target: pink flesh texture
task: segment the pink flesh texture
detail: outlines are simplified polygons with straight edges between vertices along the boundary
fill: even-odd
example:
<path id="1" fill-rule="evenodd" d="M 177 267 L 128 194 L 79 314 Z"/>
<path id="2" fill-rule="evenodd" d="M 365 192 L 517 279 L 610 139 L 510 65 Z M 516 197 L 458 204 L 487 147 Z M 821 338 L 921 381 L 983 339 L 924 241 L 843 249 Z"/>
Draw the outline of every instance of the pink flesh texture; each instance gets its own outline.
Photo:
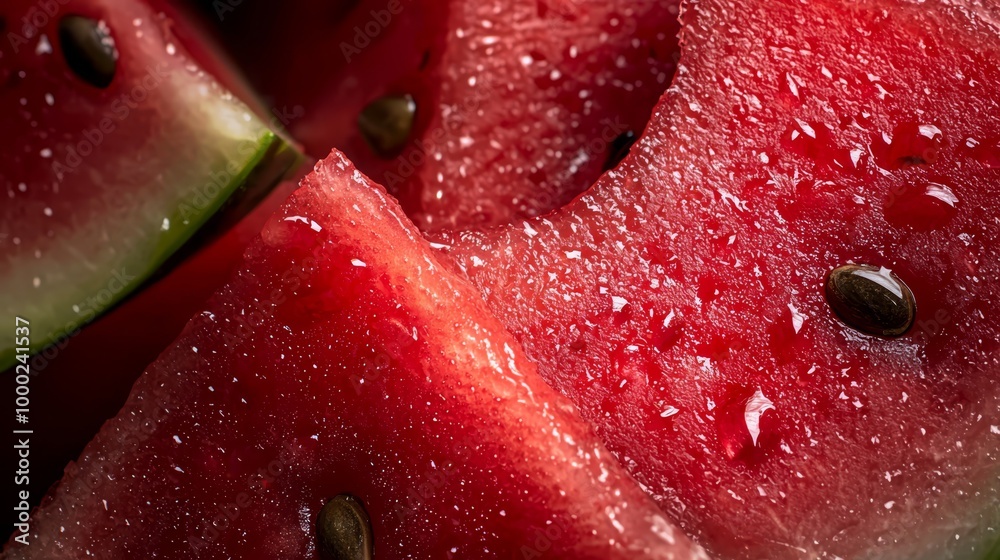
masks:
<path id="1" fill-rule="evenodd" d="M 327 499 L 345 492 L 361 498 L 371 516 L 378 558 L 522 558 L 524 546 L 558 558 L 705 558 L 704 554 L 665 521 L 655 504 L 628 478 L 566 400 L 549 388 L 470 286 L 436 263 L 427 244 L 382 189 L 374 186 L 337 152 L 312 173 L 265 227 L 236 276 L 187 327 L 179 339 L 141 377 L 123 411 L 104 428 L 33 517 L 31 547 L 9 547 L 4 558 L 315 558 L 314 529 L 317 512 Z"/>
<path id="2" fill-rule="evenodd" d="M 628 130 L 640 132 L 674 71 L 677 30 L 677 3 L 671 0 L 509 0 L 486 2 L 464 0 L 452 2 L 445 50 L 431 78 L 441 82 L 434 119 L 422 137 L 427 144 L 426 161 L 404 187 L 417 206 L 409 210 L 421 229 L 436 230 L 511 223 L 514 218 L 543 214 L 566 203 L 592 183 L 604 169 L 613 139 Z M 384 184 L 391 185 L 391 175 L 385 174 Z M 414 150 L 401 154 L 405 160 Z"/>
<path id="3" fill-rule="evenodd" d="M 844 6 L 832 1 L 701 0 L 684 8 L 683 53 L 675 80 L 631 156 L 580 198 L 547 219 L 536 219 L 494 232 L 454 235 L 441 241 L 550 383 L 576 403 L 621 462 L 682 528 L 723 558 L 982 558 L 984 542 L 996 539 L 1000 506 L 997 459 L 1000 454 L 1000 317 L 991 310 L 1000 297 L 1000 220 L 997 115 L 1000 110 L 998 11 L 885 1 Z M 912 288 L 918 305 L 916 326 L 900 339 L 867 337 L 837 321 L 823 296 L 826 273 L 851 261 L 889 267 Z M 757 389 L 776 407 L 758 416 L 750 405 Z M 953 207 L 926 193 L 933 182 L 957 197 Z M 755 445 L 749 429 L 758 418 L 760 433 Z"/>
<path id="4" fill-rule="evenodd" d="M 423 231 L 508 224 L 514 218 L 539 215 L 564 205 L 598 178 L 604 168 L 612 140 L 628 130 L 640 132 L 675 69 L 678 24 L 676 0 L 606 0 L 400 1 L 400 12 L 369 45 L 347 59 L 342 53 L 343 45 L 356 45 L 357 30 L 373 20 L 372 12 L 386 9 L 385 0 L 361 3 L 336 29 L 316 18 L 290 27 L 298 35 L 282 42 L 295 49 L 293 55 L 279 56 L 257 80 L 264 91 L 272 92 L 279 106 L 302 104 L 307 117 L 291 124 L 293 135 L 315 154 L 333 146 L 344 150 L 367 173 L 381 182 L 400 199 L 404 209 Z M 356 125 L 360 111 L 369 102 L 387 94 L 412 94 L 417 106 L 415 134 L 397 158 L 385 159 L 374 155 Z M 301 52 L 327 53 L 323 72 L 318 75 L 314 57 L 301 57 Z M 420 67 L 426 51 L 426 66 Z"/>

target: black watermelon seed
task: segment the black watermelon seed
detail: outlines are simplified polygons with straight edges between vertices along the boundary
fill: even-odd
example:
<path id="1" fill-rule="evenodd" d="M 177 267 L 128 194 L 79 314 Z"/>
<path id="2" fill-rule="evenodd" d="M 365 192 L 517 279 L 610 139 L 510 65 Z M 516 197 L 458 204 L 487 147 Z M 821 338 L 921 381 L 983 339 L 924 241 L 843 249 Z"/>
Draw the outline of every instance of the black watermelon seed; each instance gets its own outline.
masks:
<path id="1" fill-rule="evenodd" d="M 844 323 L 858 331 L 881 337 L 898 337 L 907 332 L 915 321 L 916 305 L 912 292 L 897 276 L 887 269 L 866 265 L 851 265 L 840 266 L 829 273 L 825 286 L 826 298 L 831 308 Z"/>
<path id="2" fill-rule="evenodd" d="M 379 98 L 368 104 L 361 112 L 358 119 L 359 128 L 370 146 L 380 157 L 389 158 L 396 157 L 409 141 L 415 121 L 416 103 L 411 95 L 388 95 Z"/>
<path id="3" fill-rule="evenodd" d="M 615 168 L 628 154 L 632 145 L 633 145 L 637 138 L 634 132 L 628 130 L 615 138 L 610 144 L 608 150 L 608 154 L 604 168 L 605 171 Z"/>
<path id="4" fill-rule="evenodd" d="M 103 89 L 110 85 L 116 72 L 117 62 L 117 55 L 114 44 L 105 27 L 95 20 L 81 16 L 71 15 L 62 18 L 59 24 L 59 34 L 60 48 L 69 67 L 78 78 L 95 87 Z"/>
<path id="5" fill-rule="evenodd" d="M 320 511 L 317 521 L 317 549 L 322 560 L 369 560 L 373 559 L 374 539 L 369 517 L 362 502 L 353 496 L 342 494 L 330 499 Z"/>

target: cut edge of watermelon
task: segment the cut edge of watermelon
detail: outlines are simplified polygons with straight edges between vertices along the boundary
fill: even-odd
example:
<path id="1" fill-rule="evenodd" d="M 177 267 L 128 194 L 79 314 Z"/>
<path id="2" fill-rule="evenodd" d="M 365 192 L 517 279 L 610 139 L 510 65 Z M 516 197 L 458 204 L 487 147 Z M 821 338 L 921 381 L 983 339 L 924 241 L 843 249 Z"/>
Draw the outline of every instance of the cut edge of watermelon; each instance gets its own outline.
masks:
<path id="1" fill-rule="evenodd" d="M 140 403 L 153 403 L 157 411 L 164 410 L 165 403 L 146 398 L 140 395 L 144 383 L 153 388 L 163 388 L 158 383 L 154 382 L 158 364 L 164 361 L 169 362 L 171 355 L 175 350 L 183 356 L 189 353 L 187 344 L 189 338 L 205 327 L 205 321 L 217 322 L 215 316 L 208 310 L 192 318 L 178 340 L 163 354 L 158 362 L 150 367 L 144 375 L 144 380 L 138 383 L 133 387 L 129 402 L 116 418 L 109 422 L 102 428 L 102 432 L 90 442 L 78 461 L 71 463 L 67 469 L 63 479 L 49 491 L 41 506 L 34 509 L 32 515 L 35 520 L 46 509 L 55 509 L 61 514 L 66 506 L 66 496 L 61 494 L 75 489 L 79 491 L 86 483 L 80 473 L 96 464 L 100 465 L 107 461 L 109 457 L 113 457 L 112 461 L 116 461 L 122 457 L 142 457 L 142 453 L 128 452 L 124 455 L 105 455 L 95 460 L 93 456 L 87 458 L 88 452 L 92 454 L 102 446 L 107 444 L 107 437 L 116 435 L 122 424 L 128 426 L 135 418 L 135 412 L 128 412 L 130 407 L 140 406 Z M 446 267 L 437 267 L 433 257 L 427 257 L 433 254 L 426 240 L 422 238 L 416 228 L 403 214 L 394 198 L 387 194 L 381 186 L 377 186 L 368 178 L 355 169 L 351 163 L 341 154 L 335 151 L 329 159 L 335 165 L 339 163 L 341 171 L 357 184 L 364 184 L 371 190 L 365 191 L 365 197 L 370 200 L 358 199 L 358 203 L 353 206 L 354 211 L 361 213 L 370 207 L 372 203 L 391 206 L 389 213 L 381 218 L 382 220 L 395 219 L 398 223 L 398 227 L 393 223 L 387 223 L 391 228 L 395 230 L 386 235 L 386 243 L 390 243 L 391 236 L 407 238 L 420 248 L 424 261 L 401 259 L 407 265 L 418 266 L 429 265 L 428 273 L 437 269 L 436 275 L 450 275 L 444 281 L 438 282 L 445 287 L 453 286 L 454 291 L 449 293 L 450 297 L 445 299 L 453 301 L 450 305 L 455 305 L 464 299 L 473 305 L 476 310 L 480 309 L 484 311 L 485 322 L 481 325 L 477 324 L 475 328 L 485 332 L 487 337 L 494 336 L 510 336 L 503 327 L 499 325 L 491 313 L 485 310 L 485 304 L 478 300 L 478 295 L 471 286 L 452 271 Z M 676 558 L 672 551 L 675 545 L 682 551 L 687 551 L 691 555 L 684 558 L 708 560 L 700 547 L 689 542 L 684 534 L 679 531 L 675 532 L 673 526 L 666 523 L 659 510 L 622 470 L 620 476 L 626 485 L 614 487 L 611 495 L 617 500 L 625 500 L 622 512 L 618 512 L 625 527 L 632 527 L 626 523 L 630 519 L 643 519 L 644 509 L 644 503 L 648 501 L 649 512 L 651 516 L 647 518 L 651 524 L 647 535 L 655 538 L 651 541 L 659 546 L 648 556 L 642 557 L 657 558 Z M 282 236 L 296 234 L 296 230 L 288 228 L 287 224 L 294 226 L 304 220 L 311 222 L 307 227 L 311 232 L 336 231 L 336 227 L 331 227 L 333 218 L 316 214 L 316 220 L 298 215 L 303 213 L 299 208 L 293 205 L 298 197 L 300 205 L 312 195 L 318 194 L 318 198 L 330 198 L 326 202 L 331 205 L 335 199 L 331 191 L 325 191 L 329 188 L 325 183 L 307 184 L 308 179 L 300 185 L 299 190 L 293 193 L 283 208 L 278 211 L 270 220 L 263 233 L 258 236 L 254 247 L 247 251 L 244 257 L 244 266 L 254 258 L 260 258 L 253 256 L 258 252 L 281 246 L 288 242 Z M 533 366 L 522 354 L 518 353 L 518 358 L 504 343 L 505 355 L 509 361 L 507 369 L 500 365 L 494 365 L 486 371 L 502 373 L 509 371 L 519 378 L 526 377 L 530 380 L 514 383 L 514 390 L 508 387 L 509 378 L 501 377 L 497 379 L 490 378 L 487 387 L 493 384 L 503 388 L 497 393 L 512 399 L 522 391 L 531 396 L 532 405 L 536 405 L 550 412 L 544 418 L 555 418 L 563 415 L 573 423 L 578 423 L 584 430 L 580 433 L 586 438 L 593 438 L 593 442 L 586 442 L 600 446 L 590 429 L 579 417 L 574 408 L 566 402 L 560 405 L 553 406 L 550 411 L 548 402 L 541 404 L 535 403 L 535 395 L 539 393 L 532 393 L 530 378 L 537 377 Z M 405 297 L 396 292 L 404 294 L 409 300 L 408 304 L 418 308 L 423 307 L 423 312 L 433 316 L 440 311 L 437 302 L 440 298 L 434 298 L 434 290 L 409 286 L 407 281 L 395 285 L 389 284 L 393 297 L 400 298 Z M 557 448 L 565 446 L 579 446 L 581 450 L 587 447 L 585 443 L 576 443 L 568 435 L 564 437 L 560 435 L 558 431 L 554 431 L 552 440 L 546 437 L 546 441 L 555 441 Z M 358 245 L 358 249 L 362 251 L 361 256 L 365 256 L 363 251 L 377 251 L 381 254 L 388 255 L 384 258 L 391 262 L 398 258 L 385 249 L 391 249 L 397 246 L 389 244 L 382 248 L 376 244 L 373 246 Z M 15 548 L 15 540 L 11 539 L 1 552 L 9 554 L 13 558 L 19 558 L 18 552 L 22 552 L 26 557 L 30 557 L 29 547 Z M 232 295 L 227 293 L 231 286 L 227 285 L 222 291 L 218 292 L 209 305 L 225 306 L 231 303 L 228 297 Z M 613 470 L 609 473 L 602 465 L 599 471 L 595 470 L 592 475 L 591 481 L 598 481 L 602 484 L 606 483 L 608 475 L 617 476 L 617 472 Z M 458 379 L 468 380 L 469 373 L 452 359 L 450 367 Z M 169 436 L 174 431 L 161 429 L 159 434 L 154 435 L 147 440 L 152 441 L 161 436 L 168 441 L 176 441 L 179 436 Z M 609 524 L 620 533 L 626 533 L 614 515 L 608 514 Z M 594 462 L 599 465 L 602 460 L 601 453 L 596 452 L 592 455 L 588 453 L 585 455 L 587 462 Z M 215 351 L 204 352 L 207 348 L 202 347 L 202 353 L 198 355 L 199 347 L 193 347 L 190 352 L 197 356 L 216 355 Z M 539 379 L 537 388 L 551 393 L 555 396 L 554 390 Z M 522 553 L 527 557 L 540 556 L 537 552 L 532 556 L 533 549 L 522 547 Z M 593 504 L 594 496 L 583 495 L 580 503 Z M 234 285 L 241 281 L 244 273 L 242 272 L 233 276 L 230 281 Z M 514 418 L 515 423 L 520 424 L 525 417 L 517 415 L 508 415 L 507 419 Z M 549 541 L 541 541 L 548 544 L 538 545 L 544 553 L 554 543 Z M 429 332 L 448 332 L 446 327 L 444 331 L 440 330 L 441 325 L 437 325 L 430 328 Z M 341 246 L 346 247 L 356 244 L 356 240 L 347 239 Z M 576 461 L 575 456 L 571 454 L 559 459 L 563 461 Z M 554 493 L 565 494 L 560 487 L 555 485 L 550 487 Z M 629 506 L 628 497 L 637 497 L 636 506 Z M 621 466 L 612 458 L 609 464 L 615 470 Z M 206 385 L 210 382 L 203 377 L 200 381 L 196 381 L 194 386 L 201 384 Z M 514 362 L 525 360 L 519 372 Z M 398 514 L 387 509 L 382 513 L 390 513 L 390 518 L 394 518 Z M 204 406 L 197 404 L 199 399 L 187 400 L 193 406 Z M 607 510 L 600 508 L 595 508 L 600 517 Z M 611 548 L 617 546 L 617 539 L 610 539 Z M 527 405 L 527 399 L 517 399 L 517 403 Z M 134 442 L 126 437 L 122 442 L 126 442 L 130 447 Z M 86 492 L 93 499 L 92 488 L 86 487 Z M 317 173 L 325 171 L 320 163 L 316 168 Z M 503 510 L 499 510 L 499 517 L 509 517 Z M 354 220 L 349 220 L 349 227 L 357 227 Z M 156 418 L 153 425 L 160 424 L 162 418 Z M 215 389 L 207 385 L 208 392 L 214 393 Z M 488 356 L 490 346 L 487 342 L 485 351 Z M 377 264 L 378 260 L 370 260 L 372 267 Z M 326 233 L 331 237 L 336 240 L 337 236 L 331 233 Z M 549 460 L 556 460 L 556 456 L 548 456 Z M 547 464 L 546 461 L 538 461 L 538 465 Z M 184 473 L 184 471 L 175 467 L 176 472 Z M 346 206 L 341 206 L 340 211 L 346 211 Z M 368 268 L 369 264 L 365 264 L 360 268 Z M 344 376 L 351 370 L 343 370 Z M 415 333 L 413 341 L 419 340 Z M 392 282 L 383 277 L 382 281 Z M 492 399 L 488 399 L 489 404 L 493 404 Z M 107 511 L 107 501 L 105 501 L 105 511 Z M 576 472 L 577 469 L 570 469 L 571 472 Z M 420 336 L 420 340 L 424 340 L 424 336 Z M 155 398 L 163 398 L 161 394 Z M 500 397 L 496 397 L 497 401 L 501 401 Z M 519 460 L 524 458 L 518 454 Z M 547 430 L 543 432 L 548 437 Z M 428 334 L 427 338 L 434 338 Z M 490 363 L 494 363 L 491 356 Z M 544 400 L 543 395 L 538 398 Z M 156 455 L 149 455 L 155 459 Z M 562 503 L 559 508 L 565 507 Z M 32 542 L 37 546 L 37 541 Z M 314 251 L 315 247 L 309 247 Z M 404 331 L 408 337 L 408 331 Z M 140 443 L 148 439 L 144 438 Z M 243 519 L 249 519 L 249 515 Z M 219 316 L 224 319 L 223 314 Z M 113 477 L 108 479 L 114 481 Z M 7 557 L 1 553 L 0 556 Z M 343 197 L 343 193 L 338 196 Z M 456 280 L 460 281 L 452 284 Z M 177 413 L 175 408 L 175 418 Z M 458 386 L 462 385 L 461 381 Z"/>
<path id="2" fill-rule="evenodd" d="M 582 198 L 593 195 L 598 185 L 610 182 L 605 176 L 644 161 L 638 150 L 633 149 L 624 159 L 597 179 L 573 200 L 545 214 L 484 230 L 460 231 L 436 231 L 426 235 L 436 243 L 441 254 L 455 256 L 455 246 L 482 247 L 495 240 L 504 238 L 502 233 L 526 229 L 530 238 L 537 234 L 532 227 L 537 223 L 544 223 L 565 212 Z M 976 524 L 960 534 L 955 532 L 953 542 L 973 540 L 973 551 L 957 552 L 953 549 L 939 549 L 919 551 L 909 550 L 914 556 L 906 556 L 911 560 L 1000 560 L 1000 507 L 995 500 L 984 500 L 968 504 L 966 515 Z M 945 14 L 929 11 L 930 16 L 942 23 L 957 13 L 970 18 L 975 25 L 969 29 L 969 36 L 958 36 L 954 39 L 973 48 L 984 35 L 998 30 L 984 12 L 967 12 L 956 9 Z M 671 98 L 678 86 L 676 75 L 657 103 L 651 118 L 634 144 L 638 146 L 660 132 L 653 127 L 657 112 L 677 108 L 680 100 Z M 691 43 L 698 38 L 690 24 L 699 0 L 682 0 L 681 7 L 682 32 L 680 36 L 682 57 L 680 63 L 683 68 Z M 931 539 L 918 531 L 909 536 L 921 546 L 929 547 L 942 546 L 942 542 Z M 472 266 L 456 258 L 451 264 L 464 278 L 469 279 Z M 975 480 L 980 483 L 992 478 L 995 487 L 1000 478 L 995 469 L 990 477 L 980 477 Z M 697 535 L 689 534 L 692 539 L 707 548 L 711 544 L 698 539 Z M 507 328 L 513 330 L 513 322 L 503 319 Z M 491 305 L 491 311 L 497 313 L 497 308 Z M 484 296 L 491 291 L 487 286 Z"/>

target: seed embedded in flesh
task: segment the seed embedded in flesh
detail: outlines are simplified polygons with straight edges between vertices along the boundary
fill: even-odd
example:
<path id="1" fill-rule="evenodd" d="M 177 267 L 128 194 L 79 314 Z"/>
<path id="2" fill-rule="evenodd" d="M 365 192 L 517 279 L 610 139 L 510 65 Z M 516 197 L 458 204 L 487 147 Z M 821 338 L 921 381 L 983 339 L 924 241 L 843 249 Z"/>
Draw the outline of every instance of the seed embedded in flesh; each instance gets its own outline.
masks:
<path id="1" fill-rule="evenodd" d="M 363 135 L 370 146 L 380 157 L 389 158 L 397 156 L 409 141 L 415 121 L 416 103 L 411 95 L 388 95 L 379 98 L 368 104 L 361 112 L 358 119 L 358 125 Z"/>
<path id="2" fill-rule="evenodd" d="M 906 333 L 914 322 L 916 311 L 915 299 L 910 289 L 894 274 L 887 268 L 861 264 L 851 264 L 835 268 L 827 277 L 825 290 L 828 303 L 837 316 L 851 328 L 867 334 L 883 337 L 897 337 Z"/>
<path id="3" fill-rule="evenodd" d="M 69 68 L 83 81 L 102 90 L 110 85 L 116 72 L 117 56 L 113 41 L 105 25 L 93 19 L 76 15 L 68 15 L 61 19 L 59 25 L 59 37 L 60 47 Z"/>
<path id="4" fill-rule="evenodd" d="M 373 556 L 374 542 L 370 519 L 361 500 L 343 493 L 329 500 L 320 511 L 317 521 L 317 549 L 322 560 L 371 560 Z"/>
<path id="5" fill-rule="evenodd" d="M 615 168 L 629 153 L 631 147 L 637 139 L 635 132 L 628 130 L 618 136 L 609 144 L 607 157 L 604 168 L 605 171 Z"/>

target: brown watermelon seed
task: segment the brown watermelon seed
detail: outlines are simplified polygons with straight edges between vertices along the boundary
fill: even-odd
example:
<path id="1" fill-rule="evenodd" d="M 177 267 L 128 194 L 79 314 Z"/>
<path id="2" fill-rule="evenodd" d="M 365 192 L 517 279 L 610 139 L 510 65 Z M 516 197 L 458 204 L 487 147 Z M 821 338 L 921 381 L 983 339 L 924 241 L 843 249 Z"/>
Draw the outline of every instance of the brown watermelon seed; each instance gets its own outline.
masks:
<path id="1" fill-rule="evenodd" d="M 361 112 L 358 119 L 358 125 L 365 139 L 378 156 L 385 158 L 396 157 L 409 141 L 414 125 L 416 110 L 416 103 L 411 95 L 387 95 L 374 100 L 365 107 Z"/>
<path id="2" fill-rule="evenodd" d="M 637 139 L 634 131 L 628 130 L 615 138 L 608 146 L 608 153 L 604 168 L 605 171 L 613 169 L 628 155 L 631 147 Z"/>
<path id="3" fill-rule="evenodd" d="M 342 494 L 330 499 L 320 511 L 317 520 L 317 549 L 322 560 L 369 560 L 373 559 L 374 539 L 370 519 L 361 501 L 353 496 Z"/>
<path id="4" fill-rule="evenodd" d="M 68 66 L 78 78 L 95 87 L 103 89 L 110 85 L 116 72 L 117 62 L 117 52 L 107 27 L 101 22 L 78 15 L 69 15 L 62 18 L 59 24 L 59 40 L 61 49 Z"/>
<path id="5" fill-rule="evenodd" d="M 850 327 L 864 333 L 882 337 L 898 337 L 907 332 L 914 322 L 916 311 L 915 299 L 910 289 L 894 274 L 884 267 L 851 264 L 835 268 L 827 277 L 825 288 L 827 302 L 838 317 Z"/>

